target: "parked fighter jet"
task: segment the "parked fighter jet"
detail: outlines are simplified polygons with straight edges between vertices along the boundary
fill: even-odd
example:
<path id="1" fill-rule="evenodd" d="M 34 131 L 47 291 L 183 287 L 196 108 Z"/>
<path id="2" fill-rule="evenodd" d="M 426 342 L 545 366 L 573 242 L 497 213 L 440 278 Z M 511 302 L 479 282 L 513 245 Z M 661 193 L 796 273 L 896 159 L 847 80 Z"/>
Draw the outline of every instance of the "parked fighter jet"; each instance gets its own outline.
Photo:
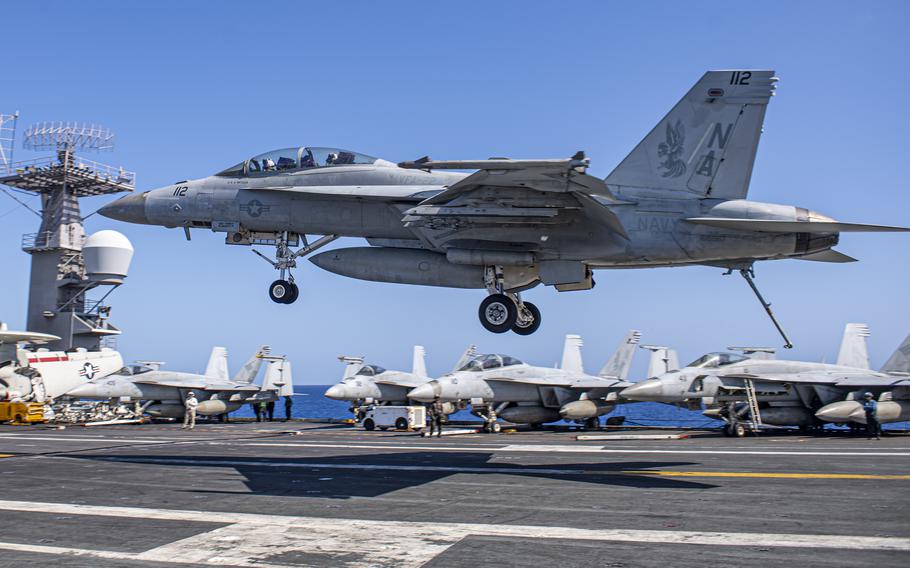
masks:
<path id="1" fill-rule="evenodd" d="M 349 277 L 382 282 L 486 289 L 489 295 L 479 307 L 482 326 L 493 332 L 533 333 L 541 323 L 540 311 L 520 294 L 541 283 L 563 291 L 591 289 L 594 269 L 703 265 L 739 271 L 751 286 L 787 343 L 791 345 L 752 281 L 754 261 L 788 258 L 838 263 L 856 260 L 833 249 L 841 232 L 902 231 L 909 229 L 841 222 L 802 207 L 747 201 L 746 197 L 766 109 L 777 79 L 771 70 L 708 71 L 604 181 L 585 173 L 590 161 L 580 151 L 570 159 L 437 161 L 426 158 L 397 165 L 359 153 L 331 148 L 295 147 L 260 154 L 207 178 L 185 181 L 119 199 L 99 210 L 103 215 L 123 221 L 184 228 L 189 239 L 191 227 L 226 233 L 226 244 L 276 246 L 274 262 L 257 250 L 281 275 L 268 289 L 273 301 L 291 304 L 299 294 L 291 272 L 298 260 L 342 236 L 365 238 L 371 247 L 339 248 L 310 258 L 320 268 Z M 438 170 L 478 170 L 471 175 Z M 310 243 L 305 235 L 325 235 Z"/>
<path id="2" fill-rule="evenodd" d="M 853 399 L 868 390 L 878 393 L 894 391 L 906 397 L 910 362 L 904 353 L 910 351 L 910 338 L 903 343 L 881 373 L 869 370 L 865 341 L 868 331 L 863 324 L 847 324 L 837 363 L 833 364 L 778 360 L 773 358 L 773 350 L 757 348 L 740 348 L 745 354 L 716 352 L 706 354 L 684 368 L 642 381 L 621 391 L 620 396 L 629 400 L 663 402 L 673 404 L 693 403 L 699 407 L 702 402 L 720 406 L 707 410 L 705 415 L 726 421 L 725 434 L 741 436 L 745 434 L 744 420 L 783 426 L 798 426 L 803 429 L 818 428 L 823 424 L 816 418 L 816 412 L 829 403 Z"/>
<path id="3" fill-rule="evenodd" d="M 582 342 L 578 335 L 566 335 L 562 360 L 559 369 L 533 366 L 507 355 L 492 354 L 478 355 L 468 360 L 455 371 L 416 388 L 408 393 L 409 398 L 425 402 L 433 401 L 437 395 L 444 402 L 471 402 L 473 412 L 485 419 L 484 432 L 499 432 L 498 416 L 512 422 L 537 426 L 562 419 L 584 422 L 589 428 L 599 426 L 599 417 L 612 411 L 617 401 L 616 393 L 630 384 L 626 380 L 636 344 L 640 341 L 640 332 L 630 331 L 597 376 L 588 375 L 584 371 L 580 349 Z"/>
<path id="4" fill-rule="evenodd" d="M 429 381 L 425 361 L 425 349 L 421 346 L 414 346 L 412 372 L 388 370 L 377 365 L 365 364 L 363 357 L 340 356 L 339 359 L 346 364 L 342 380 L 325 391 L 325 396 L 331 399 L 351 402 L 350 410 L 359 420 L 366 406 L 371 404 L 382 405 L 409 405 L 408 391 Z M 452 405 L 448 405 L 447 415 L 458 410 Z M 473 346 L 466 352 L 472 354 Z M 464 355 L 460 361 L 463 364 Z"/>
<path id="5" fill-rule="evenodd" d="M 74 387 L 89 380 L 108 376 L 123 367 L 123 359 L 117 351 L 106 348 L 96 351 L 77 349 L 71 352 L 59 351 L 49 351 L 43 348 L 27 349 L 23 345 L 41 345 L 61 339 L 54 335 L 24 331 L 9 331 L 6 324 L 0 323 L 0 400 L 32 402 L 51 402 L 63 396 Z"/>
<path id="6" fill-rule="evenodd" d="M 197 414 L 209 416 L 227 414 L 252 401 L 277 399 L 276 389 L 261 388 L 253 384 L 263 360 L 268 357 L 269 347 L 263 346 L 249 359 L 232 379 L 229 375 L 226 350 L 222 347 L 214 347 L 204 374 L 199 374 L 160 370 L 161 362 L 142 362 L 123 368 L 119 374 L 86 383 L 69 391 L 68 395 L 75 398 L 101 399 L 126 398 L 137 401 L 146 401 L 142 410 L 152 416 L 178 418 L 183 417 L 185 396 L 191 391 L 195 393 L 199 401 Z"/>

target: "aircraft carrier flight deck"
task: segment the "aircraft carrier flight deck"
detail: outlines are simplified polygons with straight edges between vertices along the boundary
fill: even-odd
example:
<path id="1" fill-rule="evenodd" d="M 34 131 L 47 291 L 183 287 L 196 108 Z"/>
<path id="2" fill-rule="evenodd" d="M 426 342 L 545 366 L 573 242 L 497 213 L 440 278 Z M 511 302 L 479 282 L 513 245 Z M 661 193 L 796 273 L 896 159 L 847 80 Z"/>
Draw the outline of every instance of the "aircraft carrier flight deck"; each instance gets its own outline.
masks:
<path id="1" fill-rule="evenodd" d="M 0 505 L 6 517 L 0 543 L 3 565 L 132 566 L 236 566 L 451 567 L 548 565 L 629 567 L 648 566 L 906 566 L 910 556 L 910 526 L 905 515 L 910 502 L 910 437 L 891 434 L 879 441 L 833 433 L 823 437 L 768 433 L 744 439 L 726 438 L 716 432 L 694 431 L 686 439 L 582 441 L 572 431 L 525 431 L 424 438 L 410 432 L 366 432 L 353 426 L 296 422 L 201 424 L 192 432 L 171 424 L 24 429 L 0 426 L 0 472 L 7 481 Z"/>

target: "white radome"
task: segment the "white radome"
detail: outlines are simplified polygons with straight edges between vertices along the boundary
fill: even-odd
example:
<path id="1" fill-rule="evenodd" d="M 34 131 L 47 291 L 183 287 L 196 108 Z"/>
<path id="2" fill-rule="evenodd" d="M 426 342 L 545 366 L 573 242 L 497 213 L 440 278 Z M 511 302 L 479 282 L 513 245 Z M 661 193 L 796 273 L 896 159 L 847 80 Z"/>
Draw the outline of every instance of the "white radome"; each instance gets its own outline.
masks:
<path id="1" fill-rule="evenodd" d="M 83 253 L 85 261 L 86 272 L 90 279 L 113 283 L 119 283 L 127 276 L 134 250 L 133 246 L 127 237 L 121 233 L 113 230 L 103 230 L 94 233 L 87 238 L 83 246 Z"/>

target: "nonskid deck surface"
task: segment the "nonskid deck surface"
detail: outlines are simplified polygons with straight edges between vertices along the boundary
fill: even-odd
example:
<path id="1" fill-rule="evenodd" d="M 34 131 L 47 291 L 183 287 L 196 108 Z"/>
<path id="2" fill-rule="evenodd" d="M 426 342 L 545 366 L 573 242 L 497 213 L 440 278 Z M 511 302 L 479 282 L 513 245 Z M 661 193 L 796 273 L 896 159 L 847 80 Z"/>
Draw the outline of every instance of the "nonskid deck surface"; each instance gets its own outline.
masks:
<path id="1" fill-rule="evenodd" d="M 478 434 L 429 439 L 402 432 L 368 432 L 345 426 L 277 422 L 273 423 L 204 424 L 189 432 L 172 425 L 154 425 L 58 429 L 0 427 L 0 472 L 6 488 L 0 501 L 7 523 L 0 540 L 0 567 L 32 561 L 77 566 L 164 566 L 181 565 L 274 566 L 450 566 L 558 564 L 562 566 L 702 566 L 719 562 L 738 566 L 853 565 L 905 566 L 910 552 L 910 437 L 888 436 L 880 441 L 845 436 L 813 437 L 780 434 L 734 440 L 710 432 L 679 440 L 577 441 L 573 432 L 523 432 L 494 435 Z"/>

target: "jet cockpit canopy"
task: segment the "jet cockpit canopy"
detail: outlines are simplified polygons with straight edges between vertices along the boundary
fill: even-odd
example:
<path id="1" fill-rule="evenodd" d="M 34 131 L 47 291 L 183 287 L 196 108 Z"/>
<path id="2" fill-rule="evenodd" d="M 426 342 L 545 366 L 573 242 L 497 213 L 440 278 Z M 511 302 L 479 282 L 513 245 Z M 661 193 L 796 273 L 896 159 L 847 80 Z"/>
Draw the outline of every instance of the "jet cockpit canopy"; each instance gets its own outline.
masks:
<path id="1" fill-rule="evenodd" d="M 223 177 L 239 177 L 265 175 L 277 172 L 349 165 L 393 165 L 384 160 L 356 152 L 337 148 L 319 147 L 292 147 L 268 152 L 260 154 L 216 174 Z"/>
<path id="2" fill-rule="evenodd" d="M 363 365 L 356 373 L 356 375 L 365 376 L 374 376 L 379 375 L 386 372 L 386 369 L 376 365 Z"/>
<path id="3" fill-rule="evenodd" d="M 719 352 L 713 352 L 704 355 L 691 363 L 686 367 L 709 368 L 715 368 L 732 364 L 747 360 L 748 357 L 735 353 Z"/>
<path id="4" fill-rule="evenodd" d="M 474 357 L 461 367 L 458 371 L 479 371 L 522 364 L 522 361 L 507 355 L 491 354 L 487 354 Z"/>

